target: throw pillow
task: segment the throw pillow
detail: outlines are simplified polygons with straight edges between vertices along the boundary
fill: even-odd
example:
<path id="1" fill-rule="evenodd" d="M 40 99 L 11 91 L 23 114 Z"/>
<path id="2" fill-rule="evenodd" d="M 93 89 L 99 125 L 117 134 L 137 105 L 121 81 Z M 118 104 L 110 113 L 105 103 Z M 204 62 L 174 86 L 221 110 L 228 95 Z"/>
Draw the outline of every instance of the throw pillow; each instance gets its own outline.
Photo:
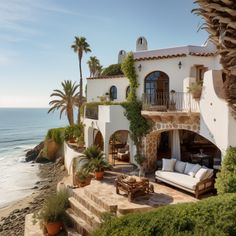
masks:
<path id="1" fill-rule="evenodd" d="M 195 179 L 196 178 L 201 181 L 202 180 L 206 179 L 206 177 L 208 170 L 205 168 L 200 168 L 195 175 Z"/>
<path id="2" fill-rule="evenodd" d="M 186 164 L 186 162 L 179 161 L 177 160 L 175 164 L 175 171 L 176 171 L 180 173 L 184 173 L 185 168 Z"/>
<path id="3" fill-rule="evenodd" d="M 167 159 L 163 158 L 162 161 L 162 170 L 164 171 L 168 171 L 173 172 L 174 170 L 174 168 L 176 160 L 174 159 Z"/>
<path id="4" fill-rule="evenodd" d="M 195 164 L 188 174 L 189 175 L 193 177 L 195 177 L 195 176 L 199 169 L 201 169 L 201 165 L 197 164 Z"/>
<path id="5" fill-rule="evenodd" d="M 189 174 L 190 171 L 195 165 L 196 164 L 192 164 L 187 162 L 184 170 L 184 174 Z"/>
<path id="6" fill-rule="evenodd" d="M 205 166 L 201 167 L 208 170 L 207 171 L 206 175 L 204 179 L 211 178 L 213 176 L 214 172 L 214 170 L 206 167 Z"/>

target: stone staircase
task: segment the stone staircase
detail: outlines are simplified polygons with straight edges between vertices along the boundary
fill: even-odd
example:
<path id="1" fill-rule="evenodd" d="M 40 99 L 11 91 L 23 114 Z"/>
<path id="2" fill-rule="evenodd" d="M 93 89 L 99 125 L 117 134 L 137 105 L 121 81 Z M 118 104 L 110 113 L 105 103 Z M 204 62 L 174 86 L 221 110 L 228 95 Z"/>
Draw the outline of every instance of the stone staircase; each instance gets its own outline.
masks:
<path id="1" fill-rule="evenodd" d="M 69 216 L 73 223 L 74 227 L 74 228 L 77 232 L 83 236 L 87 236 L 91 235 L 94 230 L 100 226 L 101 226 L 101 215 L 106 212 L 111 212 L 115 210 L 117 206 L 111 206 L 107 204 L 106 204 L 100 199 L 88 190 L 90 189 L 88 188 L 77 188 L 79 189 L 74 189 L 70 191 L 71 195 L 69 199 L 70 207 L 67 211 L 68 216 Z"/>

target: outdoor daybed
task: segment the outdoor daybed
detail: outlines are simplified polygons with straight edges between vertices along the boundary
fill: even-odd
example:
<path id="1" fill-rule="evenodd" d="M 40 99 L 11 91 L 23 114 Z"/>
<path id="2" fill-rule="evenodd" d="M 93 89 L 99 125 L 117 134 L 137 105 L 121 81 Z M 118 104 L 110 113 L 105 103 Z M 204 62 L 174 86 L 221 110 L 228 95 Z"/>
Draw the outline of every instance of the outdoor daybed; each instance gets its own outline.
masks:
<path id="1" fill-rule="evenodd" d="M 196 199 L 202 194 L 213 189 L 214 187 L 213 169 L 207 168 L 198 164 L 193 164 L 186 162 L 179 161 L 174 159 L 163 159 L 163 163 L 162 170 L 157 170 L 155 173 L 155 179 L 166 183 L 192 193 L 195 194 Z"/>

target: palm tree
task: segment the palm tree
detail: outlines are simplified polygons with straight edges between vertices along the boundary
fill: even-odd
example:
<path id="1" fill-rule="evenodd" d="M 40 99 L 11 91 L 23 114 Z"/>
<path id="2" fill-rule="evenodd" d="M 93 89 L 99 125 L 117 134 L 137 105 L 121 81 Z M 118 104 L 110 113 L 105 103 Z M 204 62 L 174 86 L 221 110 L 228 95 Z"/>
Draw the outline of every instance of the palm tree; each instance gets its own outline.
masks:
<path id="1" fill-rule="evenodd" d="M 88 62 L 87 63 L 89 67 L 90 73 L 90 77 L 92 77 L 99 76 L 101 72 L 102 68 L 102 65 L 101 67 L 99 60 L 95 57 L 97 56 L 91 56 Z"/>
<path id="2" fill-rule="evenodd" d="M 91 52 L 90 45 L 86 42 L 86 38 L 84 37 L 76 37 L 75 35 L 75 39 L 74 44 L 71 45 L 71 48 L 73 48 L 74 52 L 78 54 L 79 67 L 80 75 L 80 89 L 79 98 L 79 102 L 78 107 L 79 105 L 78 120 L 78 125 L 80 122 L 80 109 L 83 102 L 83 85 L 82 68 L 81 63 L 82 61 L 83 53 L 86 53 Z"/>
<path id="3" fill-rule="evenodd" d="M 222 65 L 225 78 L 225 89 L 228 103 L 232 109 L 234 117 L 236 118 L 236 19 L 236 5 L 235 0 L 196 0 L 195 3 L 199 4 L 199 8 L 193 10 L 196 14 L 202 16 L 205 21 L 202 27 L 210 34 L 210 39 L 214 42 L 218 49 L 221 56 L 220 61 Z"/>
<path id="4" fill-rule="evenodd" d="M 78 89 L 79 85 L 75 84 L 77 83 L 75 81 L 72 85 L 72 81 L 68 80 L 63 81 L 61 84 L 63 88 L 63 90 L 62 91 L 58 89 L 53 90 L 54 92 L 49 96 L 52 97 L 57 97 L 57 99 L 55 99 L 49 102 L 49 104 L 51 107 L 48 111 L 48 113 L 53 112 L 56 110 L 60 110 L 60 119 L 64 111 L 66 113 L 69 123 L 72 127 L 74 124 L 74 118 L 73 109 L 76 105 L 77 107 L 77 102 L 79 94 L 79 92 L 75 91 Z"/>

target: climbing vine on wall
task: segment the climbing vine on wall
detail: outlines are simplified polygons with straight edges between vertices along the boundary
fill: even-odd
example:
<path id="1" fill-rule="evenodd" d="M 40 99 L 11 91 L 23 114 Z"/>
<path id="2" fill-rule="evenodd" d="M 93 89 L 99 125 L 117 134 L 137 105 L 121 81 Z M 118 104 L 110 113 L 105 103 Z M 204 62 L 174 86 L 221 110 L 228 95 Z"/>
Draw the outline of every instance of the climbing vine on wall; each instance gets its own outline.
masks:
<path id="1" fill-rule="evenodd" d="M 121 67 L 125 75 L 129 80 L 130 84 L 130 92 L 128 96 L 127 102 L 122 103 L 122 105 L 125 109 L 125 115 L 130 122 L 130 125 L 131 137 L 135 144 L 137 149 L 137 154 L 140 154 L 140 152 L 142 137 L 147 134 L 149 130 L 151 127 L 150 123 L 141 115 L 142 108 L 142 104 L 141 101 L 138 101 L 136 93 L 137 87 L 138 89 L 138 84 L 137 77 L 134 65 L 134 58 L 132 53 L 129 53 L 124 60 Z"/>

